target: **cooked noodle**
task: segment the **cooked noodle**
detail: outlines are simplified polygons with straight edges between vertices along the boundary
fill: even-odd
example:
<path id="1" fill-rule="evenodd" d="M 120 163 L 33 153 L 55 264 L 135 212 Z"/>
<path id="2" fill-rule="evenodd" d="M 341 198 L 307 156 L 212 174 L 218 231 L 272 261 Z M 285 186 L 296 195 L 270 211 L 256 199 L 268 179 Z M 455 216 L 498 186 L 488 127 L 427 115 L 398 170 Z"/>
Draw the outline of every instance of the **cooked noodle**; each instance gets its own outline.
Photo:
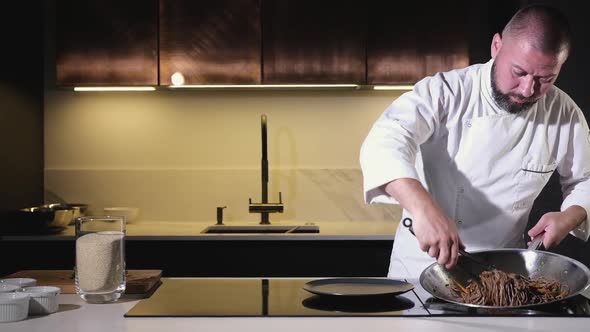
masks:
<path id="1" fill-rule="evenodd" d="M 512 273 L 508 273 L 496 269 L 489 271 L 485 271 L 480 274 L 477 280 L 471 280 L 465 288 L 457 283 L 451 286 L 451 290 L 462 299 L 464 303 L 471 304 L 491 306 L 516 306 L 536 304 L 540 304 L 564 298 L 569 294 L 569 289 L 565 286 L 556 281 L 550 280 L 543 277 L 537 278 L 530 278 L 520 275 Z"/>

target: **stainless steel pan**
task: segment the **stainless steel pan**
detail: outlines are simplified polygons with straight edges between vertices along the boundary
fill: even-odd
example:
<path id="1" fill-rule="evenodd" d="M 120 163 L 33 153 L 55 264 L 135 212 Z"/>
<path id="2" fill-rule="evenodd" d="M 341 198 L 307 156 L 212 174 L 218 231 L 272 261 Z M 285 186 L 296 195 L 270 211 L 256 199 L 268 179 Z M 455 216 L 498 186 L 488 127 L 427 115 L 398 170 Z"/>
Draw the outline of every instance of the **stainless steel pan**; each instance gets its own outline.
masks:
<path id="1" fill-rule="evenodd" d="M 506 272 L 510 272 L 533 278 L 544 277 L 555 280 L 568 287 L 570 293 L 564 300 L 575 296 L 579 294 L 590 285 L 590 270 L 582 263 L 568 257 L 549 252 L 523 249 L 497 249 L 493 250 L 475 251 L 471 254 Z M 466 304 L 453 294 L 449 286 L 453 279 L 465 285 L 474 276 L 466 271 L 483 271 L 482 265 L 459 255 L 458 265 L 448 270 L 437 263 L 430 264 L 420 275 L 420 285 L 433 296 L 439 299 L 465 306 L 479 308 L 500 309 L 508 307 Z M 534 305 L 513 306 L 508 308 L 520 308 L 538 306 Z"/>
<path id="2" fill-rule="evenodd" d="M 548 252 L 535 250 L 541 245 L 542 236 L 537 236 L 532 242 L 527 249 L 500 249 L 470 252 L 470 253 L 460 250 L 461 254 L 458 258 L 458 264 L 449 270 L 435 262 L 428 267 L 420 275 L 420 285 L 433 296 L 439 299 L 468 307 L 492 309 L 517 308 L 534 307 L 542 304 L 534 304 L 510 307 L 469 304 L 463 303 L 461 299 L 454 295 L 449 286 L 454 282 L 464 285 L 476 277 L 483 271 L 492 267 L 508 273 L 516 273 L 531 278 L 543 277 L 557 281 L 569 288 L 569 295 L 563 299 L 551 301 L 544 304 L 565 300 L 580 294 L 586 289 L 590 287 L 590 269 L 580 262 L 565 256 Z M 414 235 L 411 218 L 405 218 L 402 223 Z"/>

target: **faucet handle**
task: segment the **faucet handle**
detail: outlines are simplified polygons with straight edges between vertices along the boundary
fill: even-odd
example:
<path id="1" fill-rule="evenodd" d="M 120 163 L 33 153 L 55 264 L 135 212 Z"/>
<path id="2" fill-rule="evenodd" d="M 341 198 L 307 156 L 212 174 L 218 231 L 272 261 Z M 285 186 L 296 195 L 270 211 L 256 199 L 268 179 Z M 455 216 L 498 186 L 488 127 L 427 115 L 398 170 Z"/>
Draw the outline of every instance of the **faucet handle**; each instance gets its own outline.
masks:
<path id="1" fill-rule="evenodd" d="M 227 207 L 225 206 L 221 207 L 217 207 L 217 225 L 224 225 L 223 222 L 223 209 L 224 209 Z"/>

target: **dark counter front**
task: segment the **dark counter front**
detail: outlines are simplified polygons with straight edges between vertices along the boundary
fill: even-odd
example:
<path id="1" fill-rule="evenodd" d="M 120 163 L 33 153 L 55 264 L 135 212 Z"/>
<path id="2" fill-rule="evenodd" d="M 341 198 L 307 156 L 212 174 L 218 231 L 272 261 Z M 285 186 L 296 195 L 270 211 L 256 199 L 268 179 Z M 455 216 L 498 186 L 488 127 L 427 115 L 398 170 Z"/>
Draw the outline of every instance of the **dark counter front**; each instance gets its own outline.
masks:
<path id="1" fill-rule="evenodd" d="M 274 241 L 222 241 L 176 240 L 171 237 L 167 240 L 129 237 L 125 240 L 126 252 L 126 264 L 128 269 L 162 269 L 164 277 L 307 277 L 311 276 L 326 277 L 361 277 L 365 276 L 378 277 L 386 277 L 393 241 L 360 240 Z M 49 237 L 37 239 L 32 237 L 28 239 L 16 239 L 6 238 L 0 239 L 0 252 L 6 253 L 0 268 L 0 276 L 6 275 L 22 270 L 68 270 L 73 268 L 75 263 L 75 247 L 73 237 Z"/>

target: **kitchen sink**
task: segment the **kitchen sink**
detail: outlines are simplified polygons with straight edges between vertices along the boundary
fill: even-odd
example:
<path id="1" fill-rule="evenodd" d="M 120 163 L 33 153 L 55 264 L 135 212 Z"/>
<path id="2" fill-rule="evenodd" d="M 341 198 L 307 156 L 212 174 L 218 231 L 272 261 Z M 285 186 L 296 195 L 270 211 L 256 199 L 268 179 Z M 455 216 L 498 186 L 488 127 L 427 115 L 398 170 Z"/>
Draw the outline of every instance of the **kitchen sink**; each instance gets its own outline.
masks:
<path id="1" fill-rule="evenodd" d="M 201 233 L 214 234 L 290 234 L 313 233 L 319 233 L 319 226 L 313 225 L 303 225 L 299 226 L 295 225 L 253 225 L 249 226 L 241 225 L 234 226 L 232 225 L 228 226 L 224 225 L 213 225 L 204 229 Z"/>

